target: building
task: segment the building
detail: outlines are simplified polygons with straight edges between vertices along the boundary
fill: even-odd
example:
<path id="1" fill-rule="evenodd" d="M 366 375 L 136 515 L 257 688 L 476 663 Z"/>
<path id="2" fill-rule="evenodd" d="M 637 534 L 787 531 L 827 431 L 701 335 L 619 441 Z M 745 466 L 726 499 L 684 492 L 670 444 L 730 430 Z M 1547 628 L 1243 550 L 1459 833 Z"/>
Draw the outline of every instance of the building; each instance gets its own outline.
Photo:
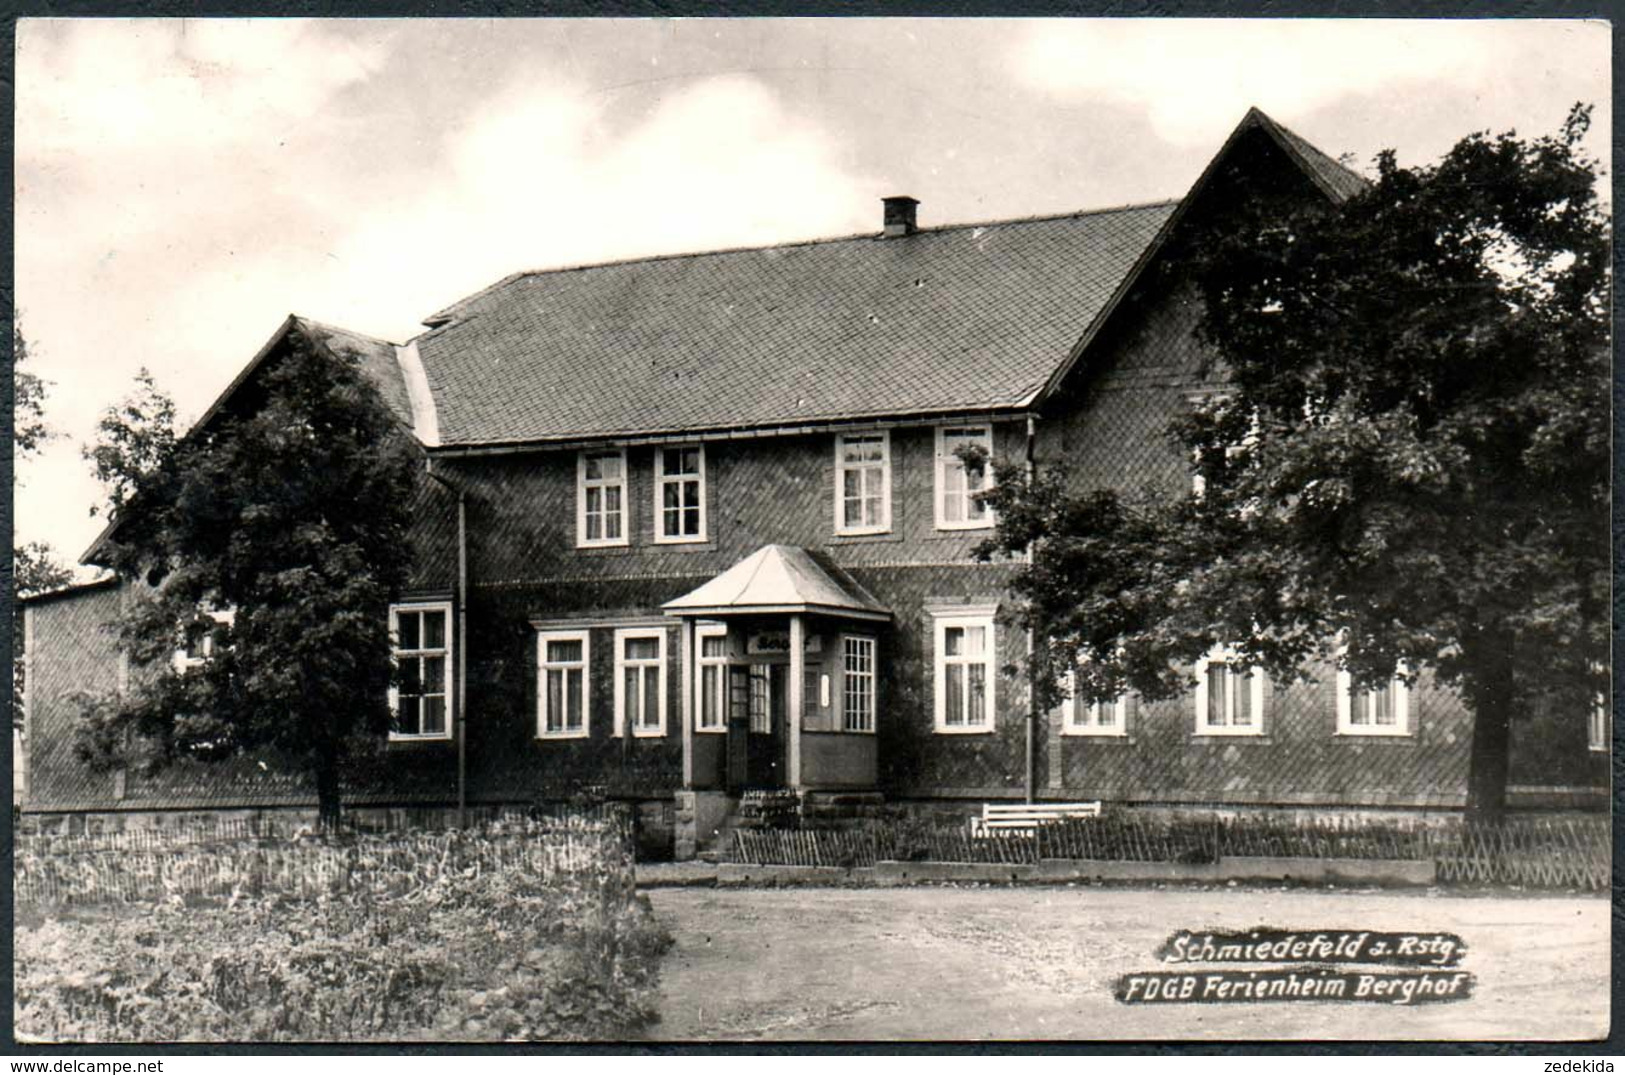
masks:
<path id="1" fill-rule="evenodd" d="M 1077 488 L 1152 483 L 1188 489 L 1191 468 L 1164 433 L 1171 417 L 1221 386 L 1193 335 L 1197 300 L 1174 273 L 1187 232 L 1233 199 L 1346 199 L 1360 178 L 1256 110 L 1247 115 L 1182 201 L 983 224 L 920 229 L 913 198 L 887 198 L 876 235 L 516 274 L 427 318 L 423 334 L 401 346 L 290 317 L 222 398 L 220 408 L 297 335 L 359 360 L 423 451 L 417 577 L 391 613 L 400 661 L 413 671 L 397 695 L 398 728 L 376 768 L 356 778 L 352 805 L 518 804 L 586 788 L 642 803 L 651 818 L 672 820 L 682 854 L 724 818 L 741 788 L 785 788 L 811 798 L 958 804 L 1024 795 L 1169 806 L 1454 809 L 1464 804 L 1471 720 L 1457 696 L 1426 682 L 1353 696 L 1335 674 L 1289 687 L 1215 659 L 1193 669 L 1191 695 L 1173 702 L 1064 707 L 1030 721 L 1020 664 L 1028 639 L 998 620 L 1012 566 L 973 558 L 992 521 L 973 496 L 988 479 L 957 452 L 975 444 L 1000 459 L 1063 467 Z M 28 603 L 30 810 L 48 812 L 290 806 L 312 801 L 302 780 L 245 758 L 223 766 L 178 766 L 155 776 L 90 773 L 71 756 L 72 690 L 120 690 L 127 673 L 107 630 L 126 589 L 115 579 Z M 1521 724 L 1513 775 L 1515 802 L 1573 806 L 1606 800 L 1606 738 L 1581 713 L 1549 712 Z"/>

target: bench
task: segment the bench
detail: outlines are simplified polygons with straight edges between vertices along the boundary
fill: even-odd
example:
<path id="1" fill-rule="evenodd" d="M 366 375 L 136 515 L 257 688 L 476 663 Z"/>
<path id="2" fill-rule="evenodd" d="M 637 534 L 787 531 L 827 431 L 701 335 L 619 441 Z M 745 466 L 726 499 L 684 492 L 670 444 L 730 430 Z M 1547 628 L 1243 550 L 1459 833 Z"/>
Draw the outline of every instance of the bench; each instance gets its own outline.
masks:
<path id="1" fill-rule="evenodd" d="M 1095 818 L 1101 815 L 1102 805 L 1099 801 L 1078 803 L 984 803 L 982 817 L 971 818 L 971 831 L 974 836 L 984 836 L 996 833 L 1024 833 L 1034 831 L 1038 825 L 1076 818 Z"/>

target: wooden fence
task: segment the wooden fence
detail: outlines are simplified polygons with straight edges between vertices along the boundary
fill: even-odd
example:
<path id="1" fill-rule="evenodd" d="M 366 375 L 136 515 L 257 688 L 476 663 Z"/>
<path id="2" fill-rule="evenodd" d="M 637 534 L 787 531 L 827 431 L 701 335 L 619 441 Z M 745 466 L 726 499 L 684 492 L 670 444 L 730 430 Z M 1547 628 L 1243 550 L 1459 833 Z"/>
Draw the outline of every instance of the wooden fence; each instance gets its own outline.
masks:
<path id="1" fill-rule="evenodd" d="M 810 866 L 868 867 L 886 856 L 881 848 L 883 833 L 878 830 L 826 830 L 761 828 L 735 830 L 732 857 L 734 861 L 747 863 Z"/>
<path id="2" fill-rule="evenodd" d="M 961 827 L 923 829 L 879 824 L 854 829 L 736 829 L 731 854 L 733 861 L 761 865 L 865 867 L 891 859 L 1010 864 L 1035 863 L 1044 859 L 1205 863 L 1228 857 L 1277 857 L 1317 859 L 1435 861 L 1440 882 L 1606 890 L 1611 882 L 1611 830 L 1609 818 L 1519 820 L 1493 828 L 1452 824 L 1374 824 L 1351 819 L 1288 821 L 1257 819 L 1159 821 L 1118 813 L 1095 819 L 1074 819 L 1039 826 L 1034 832 L 973 836 Z"/>
<path id="3" fill-rule="evenodd" d="M 1503 884 L 1533 887 L 1608 890 L 1611 882 L 1611 827 L 1607 818 L 1545 819 L 1513 822 L 1497 827 L 1469 825 L 1434 840 L 1433 854 L 1441 882 L 1470 884 Z"/>

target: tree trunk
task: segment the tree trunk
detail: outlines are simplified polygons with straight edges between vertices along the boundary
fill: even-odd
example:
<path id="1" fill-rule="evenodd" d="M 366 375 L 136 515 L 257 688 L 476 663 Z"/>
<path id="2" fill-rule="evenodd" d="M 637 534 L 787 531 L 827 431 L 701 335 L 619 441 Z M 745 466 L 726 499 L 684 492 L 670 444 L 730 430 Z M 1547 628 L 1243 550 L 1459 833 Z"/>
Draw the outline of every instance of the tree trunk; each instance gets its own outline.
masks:
<path id="1" fill-rule="evenodd" d="M 321 750 L 317 757 L 315 774 L 318 803 L 318 831 L 328 834 L 336 833 L 339 827 L 341 812 L 341 795 L 338 759 L 335 751 L 330 748 Z"/>
<path id="2" fill-rule="evenodd" d="M 1469 698 L 1474 717 L 1468 776 L 1467 819 L 1474 822 L 1499 823 L 1506 812 L 1506 792 L 1509 772 L 1511 716 L 1516 705 L 1511 636 L 1504 632 L 1486 631 L 1480 641 L 1468 650 L 1475 672 Z"/>

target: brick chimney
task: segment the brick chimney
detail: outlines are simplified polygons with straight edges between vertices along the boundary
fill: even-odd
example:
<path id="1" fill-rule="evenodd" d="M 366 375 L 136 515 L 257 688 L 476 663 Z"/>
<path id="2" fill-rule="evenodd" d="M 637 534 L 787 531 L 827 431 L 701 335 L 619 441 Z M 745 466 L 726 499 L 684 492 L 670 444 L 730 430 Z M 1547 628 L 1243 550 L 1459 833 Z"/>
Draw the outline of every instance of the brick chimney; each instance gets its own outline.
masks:
<path id="1" fill-rule="evenodd" d="M 883 198 L 883 237 L 888 238 L 902 237 L 914 234 L 917 230 L 916 209 L 919 203 L 917 199 L 909 196 L 892 196 Z"/>

